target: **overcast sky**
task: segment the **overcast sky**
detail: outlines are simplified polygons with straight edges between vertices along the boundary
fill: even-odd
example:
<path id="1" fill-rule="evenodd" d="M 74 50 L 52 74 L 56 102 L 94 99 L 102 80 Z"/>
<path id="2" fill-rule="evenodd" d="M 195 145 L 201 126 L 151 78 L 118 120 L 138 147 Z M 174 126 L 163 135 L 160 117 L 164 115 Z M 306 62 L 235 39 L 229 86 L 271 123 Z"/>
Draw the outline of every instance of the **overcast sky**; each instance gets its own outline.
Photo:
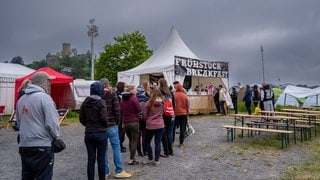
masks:
<path id="1" fill-rule="evenodd" d="M 275 84 L 291 83 L 296 84 L 320 85 L 320 0 L 314 0 L 56 0 L 50 1 L 28 0 L 3 0 L 0 4 L 0 62 L 11 59 L 16 56 L 21 56 L 27 65 L 34 60 L 42 60 L 48 53 L 55 54 L 62 49 L 62 43 L 70 43 L 72 47 L 78 49 L 78 53 L 86 53 L 90 48 L 90 39 L 87 35 L 89 19 L 95 18 L 95 23 L 99 28 L 99 36 L 94 39 L 95 45 L 95 53 L 99 54 L 107 43 L 113 43 L 114 36 L 120 36 L 124 33 L 130 33 L 138 31 L 146 37 L 149 48 L 155 52 L 166 38 L 173 25 L 188 47 L 200 58 L 204 60 L 221 61 L 229 61 L 230 86 L 239 82 L 243 85 L 262 82 L 262 60 L 260 46 L 262 45 L 264 50 L 263 55 L 264 62 L 265 80 Z"/>

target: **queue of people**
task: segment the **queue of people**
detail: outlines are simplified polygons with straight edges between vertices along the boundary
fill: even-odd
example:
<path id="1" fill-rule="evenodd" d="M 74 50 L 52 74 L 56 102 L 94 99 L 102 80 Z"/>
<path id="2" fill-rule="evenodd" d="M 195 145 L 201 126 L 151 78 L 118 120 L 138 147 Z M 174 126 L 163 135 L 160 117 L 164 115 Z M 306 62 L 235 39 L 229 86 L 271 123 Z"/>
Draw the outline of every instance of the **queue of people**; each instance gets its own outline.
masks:
<path id="1" fill-rule="evenodd" d="M 168 84 L 166 80 L 162 78 L 157 82 L 152 83 L 152 87 L 149 83 L 145 83 L 137 87 L 122 82 L 118 82 L 115 91 L 111 88 L 109 80 L 104 78 L 96 82 L 91 85 L 90 94 L 80 108 L 80 121 L 85 127 L 85 142 L 87 149 L 88 158 L 87 173 L 88 179 L 94 179 L 94 173 L 95 161 L 98 161 L 98 169 L 99 179 L 104 179 L 111 174 L 108 161 L 108 141 L 110 141 L 113 153 L 113 160 L 115 167 L 115 178 L 130 178 L 132 175 L 123 170 L 122 153 L 126 153 L 127 149 L 123 144 L 126 135 L 128 140 L 129 158 L 128 165 L 136 165 L 140 163 L 157 166 L 160 166 L 160 157 L 167 158 L 174 155 L 173 150 L 174 136 L 177 125 L 180 129 L 179 144 L 179 148 L 184 148 L 184 131 L 186 130 L 187 118 L 189 114 L 189 104 L 188 97 L 179 81 L 174 83 L 175 91 Z M 145 157 L 145 161 L 140 162 L 136 159 L 136 155 Z M 153 151 L 151 144 L 152 139 L 154 139 L 155 148 Z M 171 104 L 171 107 L 167 107 L 168 100 Z M 167 111 L 171 111 L 168 115 Z"/>

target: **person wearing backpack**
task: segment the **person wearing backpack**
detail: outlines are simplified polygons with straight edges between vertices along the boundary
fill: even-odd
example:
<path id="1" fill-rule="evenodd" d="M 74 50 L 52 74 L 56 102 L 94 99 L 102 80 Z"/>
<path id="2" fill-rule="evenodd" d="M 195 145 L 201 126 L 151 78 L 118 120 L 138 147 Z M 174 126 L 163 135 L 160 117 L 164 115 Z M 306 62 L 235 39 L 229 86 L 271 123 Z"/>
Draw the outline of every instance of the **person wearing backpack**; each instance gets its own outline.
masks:
<path id="1" fill-rule="evenodd" d="M 165 106 L 163 116 L 165 127 L 165 131 L 162 137 L 162 143 L 164 154 L 160 154 L 161 157 L 169 157 L 169 155 L 175 155 L 173 154 L 172 141 L 172 136 L 174 124 L 174 109 L 172 101 L 173 97 L 173 96 L 168 86 L 168 85 L 167 81 L 163 78 L 160 78 L 158 82 L 159 85 L 159 89 L 164 100 L 164 104 Z"/>
<path id="2" fill-rule="evenodd" d="M 274 93 L 270 86 L 269 84 L 265 83 L 266 82 L 262 83 L 263 88 L 261 92 L 261 101 L 263 102 L 263 106 L 265 111 L 274 111 L 274 107 L 273 103 L 274 99 Z"/>
<path id="3" fill-rule="evenodd" d="M 142 113 L 140 114 L 139 129 L 139 135 L 137 147 L 137 151 L 139 156 L 146 156 L 146 148 L 144 140 L 145 140 L 146 123 L 145 122 L 143 119 Z M 145 105 L 149 98 L 149 96 L 147 96 L 147 94 L 143 86 L 141 86 L 141 85 L 137 87 L 137 91 L 136 95 L 139 101 L 141 109 L 141 112 L 143 112 Z"/>
<path id="4" fill-rule="evenodd" d="M 252 98 L 253 104 L 255 108 L 258 106 L 260 99 L 259 94 L 258 85 L 254 85 L 253 87 L 252 94 Z"/>

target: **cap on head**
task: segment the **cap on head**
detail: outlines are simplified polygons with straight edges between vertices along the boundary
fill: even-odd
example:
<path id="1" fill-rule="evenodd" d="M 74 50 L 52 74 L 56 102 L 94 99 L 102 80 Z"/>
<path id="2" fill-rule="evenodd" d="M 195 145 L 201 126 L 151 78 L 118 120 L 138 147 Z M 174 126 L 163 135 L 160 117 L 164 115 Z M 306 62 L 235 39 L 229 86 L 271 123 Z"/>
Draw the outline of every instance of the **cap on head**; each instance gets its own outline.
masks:
<path id="1" fill-rule="evenodd" d="M 39 85 L 43 83 L 44 81 L 51 80 L 56 78 L 55 76 L 51 76 L 47 73 L 43 71 L 38 72 L 34 73 L 31 80 L 32 84 Z"/>
<path id="2" fill-rule="evenodd" d="M 31 79 L 31 83 L 38 86 L 42 88 L 49 94 L 50 94 L 51 89 L 49 85 L 48 80 L 51 80 L 57 78 L 54 76 L 47 75 L 49 74 L 43 71 L 41 71 L 39 72 L 34 73 Z"/>
<path id="3" fill-rule="evenodd" d="M 175 85 L 180 83 L 178 82 L 180 81 L 174 81 L 173 84 L 175 84 Z"/>
<path id="4" fill-rule="evenodd" d="M 107 78 L 101 78 L 100 81 L 104 86 L 109 85 L 110 82 L 109 81 Z"/>

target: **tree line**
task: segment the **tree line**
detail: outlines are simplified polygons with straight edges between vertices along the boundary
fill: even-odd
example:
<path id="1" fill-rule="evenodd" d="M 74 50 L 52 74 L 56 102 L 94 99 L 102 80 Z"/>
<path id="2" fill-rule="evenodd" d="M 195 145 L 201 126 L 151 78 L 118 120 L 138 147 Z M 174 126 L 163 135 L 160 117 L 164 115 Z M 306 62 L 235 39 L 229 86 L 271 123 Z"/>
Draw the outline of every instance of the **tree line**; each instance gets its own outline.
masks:
<path id="1" fill-rule="evenodd" d="M 97 80 L 104 77 L 108 78 L 113 86 L 117 83 L 117 73 L 120 71 L 124 71 L 132 68 L 137 66 L 142 63 L 146 60 L 153 54 L 152 50 L 148 48 L 147 42 L 145 36 L 138 31 L 131 33 L 123 33 L 122 36 L 117 36 L 113 38 L 114 42 L 112 43 L 107 43 L 104 47 L 104 51 L 100 52 L 99 58 L 95 60 L 95 79 Z M 46 59 L 43 59 L 39 61 L 34 61 L 30 64 L 25 64 L 22 57 L 18 56 L 13 58 L 9 63 L 21 64 L 33 69 L 36 69 L 44 67 L 50 67 L 59 72 L 66 74 L 75 78 L 76 79 L 85 79 L 89 80 L 91 72 L 91 54 L 89 51 L 85 54 L 78 54 L 77 49 L 73 48 L 69 54 L 63 54 L 61 50 L 61 52 L 57 52 L 55 56 L 57 60 L 52 63 L 48 63 Z"/>

